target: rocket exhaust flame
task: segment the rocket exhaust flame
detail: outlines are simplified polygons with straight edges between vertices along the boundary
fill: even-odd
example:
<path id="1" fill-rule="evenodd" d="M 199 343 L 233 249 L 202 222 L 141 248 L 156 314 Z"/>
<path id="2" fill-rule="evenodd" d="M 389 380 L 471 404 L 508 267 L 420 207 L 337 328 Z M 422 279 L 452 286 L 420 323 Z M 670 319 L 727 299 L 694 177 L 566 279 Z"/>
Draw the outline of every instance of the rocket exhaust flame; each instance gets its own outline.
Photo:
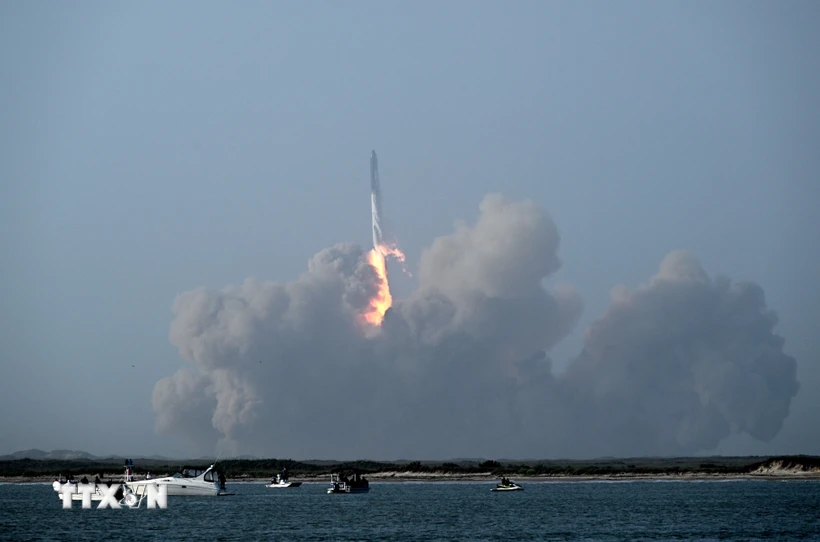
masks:
<path id="1" fill-rule="evenodd" d="M 371 176 L 371 203 L 373 248 L 368 254 L 368 261 L 375 270 L 380 280 L 379 290 L 370 303 L 370 309 L 364 316 L 365 321 L 372 325 L 380 325 L 388 308 L 392 305 L 392 296 L 390 292 L 386 266 L 386 257 L 394 258 L 403 264 L 405 260 L 405 256 L 395 244 L 387 241 L 383 230 L 382 211 L 382 199 L 377 156 L 374 149 L 371 154 L 370 166 Z M 409 275 L 406 269 L 402 266 L 403 270 Z"/>
<path id="2" fill-rule="evenodd" d="M 403 263 L 405 261 L 405 257 L 401 250 L 394 246 L 379 245 L 369 251 L 367 257 L 370 264 L 375 270 L 380 280 L 379 291 L 370 301 L 370 309 L 364 316 L 365 321 L 372 325 L 380 325 L 388 308 L 392 306 L 392 297 L 389 286 L 386 265 L 386 257 L 391 257 Z"/>
<path id="3" fill-rule="evenodd" d="M 387 277 L 385 255 L 379 250 L 375 248 L 368 252 L 367 258 L 370 264 L 375 270 L 380 280 L 379 289 L 377 293 L 370 301 L 370 310 L 363 315 L 366 322 L 372 325 L 377 326 L 381 325 L 382 321 L 387 310 L 392 304 L 392 298 Z"/>

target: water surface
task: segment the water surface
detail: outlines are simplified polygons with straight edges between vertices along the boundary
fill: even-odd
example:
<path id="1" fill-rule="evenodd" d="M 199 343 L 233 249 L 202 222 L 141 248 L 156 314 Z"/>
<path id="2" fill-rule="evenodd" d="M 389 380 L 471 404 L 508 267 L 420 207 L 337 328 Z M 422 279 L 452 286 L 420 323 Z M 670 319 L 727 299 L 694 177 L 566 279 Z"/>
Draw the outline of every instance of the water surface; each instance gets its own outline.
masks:
<path id="1" fill-rule="evenodd" d="M 306 483 L 295 489 L 268 489 L 261 483 L 230 484 L 236 496 L 217 498 L 170 497 L 167 509 L 82 510 L 78 501 L 71 510 L 64 510 L 50 484 L 0 484 L 0 540 L 14 540 L 360 540 L 820 540 L 820 481 L 610 481 L 525 483 L 523 492 L 492 493 L 492 482 L 372 482 L 369 494 L 349 495 L 326 495 L 326 483 Z"/>

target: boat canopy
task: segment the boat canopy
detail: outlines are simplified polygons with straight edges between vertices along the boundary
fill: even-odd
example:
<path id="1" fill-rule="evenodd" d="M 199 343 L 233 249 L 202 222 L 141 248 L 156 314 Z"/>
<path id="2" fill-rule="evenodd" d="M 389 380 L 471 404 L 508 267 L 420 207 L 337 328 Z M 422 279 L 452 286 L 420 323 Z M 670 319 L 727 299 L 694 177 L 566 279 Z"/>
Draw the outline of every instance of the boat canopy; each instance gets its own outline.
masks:
<path id="1" fill-rule="evenodd" d="M 195 467 L 190 467 L 184 466 L 179 473 L 174 474 L 173 477 L 178 478 L 194 478 L 200 476 L 207 471 L 212 469 L 212 467 L 205 468 Z"/>

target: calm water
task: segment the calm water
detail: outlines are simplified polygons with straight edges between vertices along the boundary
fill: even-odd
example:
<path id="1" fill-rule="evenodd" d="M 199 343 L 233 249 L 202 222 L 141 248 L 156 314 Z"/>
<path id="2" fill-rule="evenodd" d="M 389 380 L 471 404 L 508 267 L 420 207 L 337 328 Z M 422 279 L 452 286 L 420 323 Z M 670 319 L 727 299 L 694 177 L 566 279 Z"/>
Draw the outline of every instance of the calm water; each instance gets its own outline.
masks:
<path id="1" fill-rule="evenodd" d="M 820 540 L 820 481 L 740 481 L 702 482 L 634 481 L 630 482 L 559 482 L 527 483 L 523 492 L 492 493 L 487 482 L 437 483 L 372 483 L 368 495 L 327 495 L 325 483 L 308 483 L 297 489 L 269 489 L 260 484 L 231 484 L 236 496 L 217 498 L 169 498 L 168 509 L 82 510 L 78 501 L 71 510 L 64 510 L 49 484 L 23 485 L 0 484 L 0 540 L 102 540 L 121 539 L 156 540 L 650 540 Z"/>

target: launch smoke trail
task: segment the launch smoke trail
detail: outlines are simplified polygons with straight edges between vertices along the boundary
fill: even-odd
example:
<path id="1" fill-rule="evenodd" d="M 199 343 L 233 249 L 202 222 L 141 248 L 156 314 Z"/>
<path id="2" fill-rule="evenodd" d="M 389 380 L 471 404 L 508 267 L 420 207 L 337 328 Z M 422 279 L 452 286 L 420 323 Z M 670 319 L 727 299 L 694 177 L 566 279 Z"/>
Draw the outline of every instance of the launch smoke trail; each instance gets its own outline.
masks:
<path id="1" fill-rule="evenodd" d="M 371 182 L 371 202 L 372 222 L 373 248 L 375 249 L 384 244 L 384 236 L 382 228 L 381 215 L 382 204 L 381 189 L 379 177 L 377 156 L 374 149 L 371 154 L 370 164 Z"/>
<path id="2" fill-rule="evenodd" d="M 298 278 L 286 284 L 249 279 L 240 285 L 217 290 L 203 288 L 182 293 L 174 301 L 169 340 L 191 365 L 156 383 L 152 400 L 160 433 L 189 439 L 193 450 L 274 457 L 355 459 L 490 457 L 501 458 L 684 455 L 711 450 L 732 433 L 768 441 L 779 432 L 798 389 L 795 360 L 784 351 L 784 339 L 776 333 L 777 317 L 767 306 L 761 286 L 708 275 L 693 254 L 671 251 L 650 279 L 634 289 L 615 288 L 608 309 L 586 330 L 582 347 L 563 373 L 554 372 L 548 352 L 571 332 L 581 313 L 581 296 L 570 286 L 543 286 L 560 268 L 558 229 L 547 211 L 530 201 L 514 202 L 495 194 L 483 198 L 474 224 L 459 223 L 451 234 L 435 239 L 419 258 L 418 287 L 408 298 L 392 302 L 384 264 L 391 237 L 383 228 L 376 155 L 371 160 L 371 200 L 374 213 L 374 248 L 368 251 L 347 242 L 319 251 Z"/>

